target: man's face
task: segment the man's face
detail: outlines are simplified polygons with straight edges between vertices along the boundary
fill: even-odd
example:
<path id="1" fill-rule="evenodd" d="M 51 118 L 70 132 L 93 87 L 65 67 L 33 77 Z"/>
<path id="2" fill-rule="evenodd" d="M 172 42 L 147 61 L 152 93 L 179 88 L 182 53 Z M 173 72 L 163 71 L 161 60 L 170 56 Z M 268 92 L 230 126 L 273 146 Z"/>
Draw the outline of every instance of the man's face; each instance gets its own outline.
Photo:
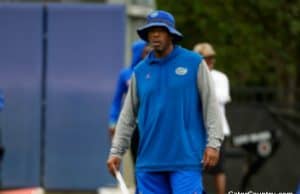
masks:
<path id="1" fill-rule="evenodd" d="M 208 56 L 203 58 L 205 59 L 205 60 L 210 70 L 212 70 L 214 68 L 215 60 L 215 56 Z"/>
<path id="2" fill-rule="evenodd" d="M 162 27 L 152 27 L 154 28 L 150 28 L 148 32 L 148 40 L 151 46 L 156 53 L 161 53 L 162 56 L 169 53 L 168 51 L 171 50 L 173 44 L 172 41 L 172 37 L 166 28 Z"/>

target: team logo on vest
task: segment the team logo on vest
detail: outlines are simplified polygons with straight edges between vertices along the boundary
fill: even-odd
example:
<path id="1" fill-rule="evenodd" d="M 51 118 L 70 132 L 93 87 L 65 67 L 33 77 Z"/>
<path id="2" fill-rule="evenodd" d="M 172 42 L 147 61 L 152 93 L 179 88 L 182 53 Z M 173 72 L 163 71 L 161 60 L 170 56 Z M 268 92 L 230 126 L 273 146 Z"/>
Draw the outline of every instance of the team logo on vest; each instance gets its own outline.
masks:
<path id="1" fill-rule="evenodd" d="M 145 77 L 146 79 L 150 79 L 151 78 L 151 74 L 149 73 L 147 73 Z"/>
<path id="2" fill-rule="evenodd" d="M 175 72 L 177 75 L 181 75 L 182 76 L 187 74 L 188 73 L 188 69 L 184 67 L 177 67 L 175 71 Z"/>

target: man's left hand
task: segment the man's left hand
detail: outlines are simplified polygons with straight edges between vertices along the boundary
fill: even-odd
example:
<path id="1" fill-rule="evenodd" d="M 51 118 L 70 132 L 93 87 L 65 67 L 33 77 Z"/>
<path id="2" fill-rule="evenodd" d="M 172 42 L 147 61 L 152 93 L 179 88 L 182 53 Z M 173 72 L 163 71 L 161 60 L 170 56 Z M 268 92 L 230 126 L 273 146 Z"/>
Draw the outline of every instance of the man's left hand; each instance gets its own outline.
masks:
<path id="1" fill-rule="evenodd" d="M 203 166 L 205 169 L 210 168 L 216 165 L 219 159 L 219 151 L 216 149 L 211 147 L 207 147 L 205 150 L 202 162 Z"/>

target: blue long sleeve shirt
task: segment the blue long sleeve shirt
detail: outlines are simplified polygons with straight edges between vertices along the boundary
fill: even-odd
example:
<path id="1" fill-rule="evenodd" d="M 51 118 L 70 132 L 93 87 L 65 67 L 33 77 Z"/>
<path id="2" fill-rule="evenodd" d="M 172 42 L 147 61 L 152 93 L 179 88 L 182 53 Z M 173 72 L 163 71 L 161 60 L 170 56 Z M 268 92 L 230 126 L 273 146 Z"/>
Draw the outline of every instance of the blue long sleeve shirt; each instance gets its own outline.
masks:
<path id="1" fill-rule="evenodd" d="M 132 45 L 132 60 L 131 65 L 127 68 L 123 68 L 120 73 L 118 79 L 112 103 L 110 110 L 109 119 L 109 126 L 113 128 L 114 127 L 115 127 L 117 121 L 122 107 L 123 102 L 123 98 L 126 94 L 128 90 L 128 87 L 131 76 L 133 72 L 134 67 L 142 60 L 142 57 L 143 51 L 146 45 L 146 42 L 139 40 L 140 41 L 135 41 Z"/>

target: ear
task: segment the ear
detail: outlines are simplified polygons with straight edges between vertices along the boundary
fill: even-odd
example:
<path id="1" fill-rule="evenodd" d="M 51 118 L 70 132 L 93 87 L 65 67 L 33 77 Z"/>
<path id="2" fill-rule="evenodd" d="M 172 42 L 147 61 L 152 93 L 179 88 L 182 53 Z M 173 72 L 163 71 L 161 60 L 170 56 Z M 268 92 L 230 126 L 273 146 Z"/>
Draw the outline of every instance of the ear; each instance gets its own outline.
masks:
<path id="1" fill-rule="evenodd" d="M 176 42 L 177 42 L 175 36 L 171 35 L 171 40 L 174 45 Z"/>
<path id="2" fill-rule="evenodd" d="M 170 41 L 174 43 L 175 38 L 174 37 L 170 32 L 168 32 L 169 38 Z"/>

